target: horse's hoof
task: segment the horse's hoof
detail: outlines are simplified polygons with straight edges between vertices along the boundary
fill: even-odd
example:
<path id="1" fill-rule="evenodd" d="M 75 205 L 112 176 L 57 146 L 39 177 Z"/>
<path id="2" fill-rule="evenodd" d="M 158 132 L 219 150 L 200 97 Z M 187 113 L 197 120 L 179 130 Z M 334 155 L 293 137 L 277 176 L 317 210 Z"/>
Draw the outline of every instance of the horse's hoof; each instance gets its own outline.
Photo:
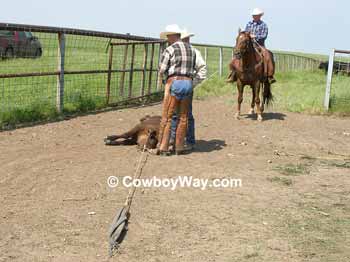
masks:
<path id="1" fill-rule="evenodd" d="M 263 117 L 260 115 L 259 114 L 257 119 L 260 123 L 261 122 L 263 121 Z"/>
<path id="2" fill-rule="evenodd" d="M 238 113 L 235 114 L 235 119 L 238 120 L 240 119 L 240 114 Z"/>

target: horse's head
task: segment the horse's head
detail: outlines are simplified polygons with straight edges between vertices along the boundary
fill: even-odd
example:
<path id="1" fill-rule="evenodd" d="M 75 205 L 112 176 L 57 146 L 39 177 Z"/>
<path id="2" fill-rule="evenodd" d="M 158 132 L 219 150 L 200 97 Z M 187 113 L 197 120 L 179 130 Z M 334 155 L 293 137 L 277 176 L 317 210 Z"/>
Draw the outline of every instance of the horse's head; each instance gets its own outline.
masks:
<path id="1" fill-rule="evenodd" d="M 252 45 L 252 40 L 249 32 L 239 30 L 239 33 L 236 39 L 236 44 L 235 48 L 237 53 L 244 54 L 248 51 L 249 51 L 249 49 Z"/>

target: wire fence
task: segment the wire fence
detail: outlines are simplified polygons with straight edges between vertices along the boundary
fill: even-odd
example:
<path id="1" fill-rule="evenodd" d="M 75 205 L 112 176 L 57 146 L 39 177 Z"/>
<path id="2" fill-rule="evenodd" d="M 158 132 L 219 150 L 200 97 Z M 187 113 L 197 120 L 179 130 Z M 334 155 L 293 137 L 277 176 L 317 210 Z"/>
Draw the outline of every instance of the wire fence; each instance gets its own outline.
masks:
<path id="1" fill-rule="evenodd" d="M 24 25 L 0 24 L 0 53 L 2 58 L 0 62 L 0 112 L 7 112 L 15 110 L 24 110 L 39 106 L 56 107 L 57 112 L 68 111 L 78 111 L 86 107 L 94 108 L 101 107 L 120 101 L 156 92 L 157 67 L 160 49 L 164 44 L 161 40 L 135 36 L 59 28 L 40 27 Z M 143 56 L 149 49 L 151 54 L 147 57 Z"/>
<path id="2" fill-rule="evenodd" d="M 28 112 L 36 111 L 63 112 L 87 111 L 117 104 L 121 102 L 154 94 L 162 90 L 162 86 L 157 86 L 158 68 L 160 54 L 166 46 L 165 42 L 155 38 L 73 29 L 0 23 L 0 122 L 4 122 L 13 112 L 24 115 Z M 228 76 L 228 65 L 232 58 L 234 48 L 227 46 L 193 44 L 196 48 L 200 50 L 207 64 L 209 75 L 217 74 L 221 76 Z M 313 70 L 318 67 L 319 62 L 310 58 L 287 54 L 275 53 L 276 71 L 284 72 L 302 70 Z"/>

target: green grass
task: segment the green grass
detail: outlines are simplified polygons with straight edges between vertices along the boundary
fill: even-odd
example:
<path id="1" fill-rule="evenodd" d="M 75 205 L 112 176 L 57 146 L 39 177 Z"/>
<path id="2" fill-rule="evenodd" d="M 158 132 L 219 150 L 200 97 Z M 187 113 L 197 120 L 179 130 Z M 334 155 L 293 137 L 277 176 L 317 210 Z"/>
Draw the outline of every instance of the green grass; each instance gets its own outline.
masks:
<path id="1" fill-rule="evenodd" d="M 326 82 L 326 77 L 323 72 L 317 71 L 313 72 L 295 72 L 277 73 L 276 75 L 277 83 L 272 86 L 272 92 L 274 96 L 273 109 L 284 110 L 292 112 L 321 113 L 325 113 L 323 105 Z M 330 111 L 333 112 L 350 113 L 350 93 L 349 89 L 350 83 L 350 77 L 344 76 L 334 76 L 331 97 L 331 106 Z M 196 88 L 195 93 L 195 97 L 199 99 L 205 98 L 211 96 L 218 96 L 232 93 L 236 93 L 236 84 L 233 85 L 225 83 L 224 79 L 213 77 Z M 245 98 L 250 92 L 247 86 L 245 89 Z M 234 100 L 236 104 L 236 97 Z"/>
<path id="2" fill-rule="evenodd" d="M 279 177 L 275 176 L 276 177 L 269 178 L 267 179 L 271 182 L 275 182 L 285 186 L 290 186 L 294 183 L 293 182 L 291 179 L 283 177 Z"/>
<path id="3" fill-rule="evenodd" d="M 272 88 L 276 98 L 275 101 L 279 108 L 294 112 L 323 113 L 324 111 L 323 105 L 326 82 L 326 76 L 321 72 L 318 71 L 314 72 L 304 72 L 282 73 L 277 74 L 278 83 Z M 348 102 L 350 101 L 350 93 L 347 88 L 350 84 L 350 78 L 345 76 L 336 76 L 333 81 L 331 97 L 331 112 L 339 112 L 350 113 L 350 107 Z M 348 101 L 347 103 L 343 103 L 343 101 Z"/>
<path id="4" fill-rule="evenodd" d="M 201 83 L 200 85 L 195 88 L 194 95 L 195 99 L 204 99 L 213 96 L 220 96 L 235 92 L 236 88 L 236 87 L 231 84 L 226 83 L 224 78 L 219 77 L 218 75 L 214 75 L 214 76 Z"/>
<path id="5" fill-rule="evenodd" d="M 274 168 L 273 169 L 284 175 L 291 176 L 296 176 L 305 174 L 309 174 L 310 172 L 308 168 L 308 165 L 304 164 L 289 164 L 282 166 L 278 166 Z"/>
<path id="6" fill-rule="evenodd" d="M 276 78 L 278 82 L 273 87 L 273 92 L 275 99 L 275 103 L 278 107 L 289 111 L 296 112 L 307 112 L 316 113 L 323 112 L 323 101 L 325 86 L 325 77 L 322 73 L 316 72 L 315 73 L 309 72 L 293 72 L 291 73 L 277 73 Z"/>
<path id="7" fill-rule="evenodd" d="M 27 122 L 25 123 L 41 120 L 49 120 L 56 119 L 59 115 L 57 112 L 55 107 L 49 104 L 45 103 L 36 103 L 31 105 L 26 108 L 17 108 L 0 114 L 0 129 L 8 127 L 14 126 L 20 123 Z"/>

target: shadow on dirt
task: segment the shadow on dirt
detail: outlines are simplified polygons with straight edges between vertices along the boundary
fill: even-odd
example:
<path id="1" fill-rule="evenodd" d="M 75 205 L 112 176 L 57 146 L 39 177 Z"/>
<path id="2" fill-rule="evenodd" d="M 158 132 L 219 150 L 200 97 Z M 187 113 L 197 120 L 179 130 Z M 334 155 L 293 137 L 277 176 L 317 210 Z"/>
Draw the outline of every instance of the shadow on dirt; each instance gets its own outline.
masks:
<path id="1" fill-rule="evenodd" d="M 212 140 L 207 141 L 203 140 L 196 140 L 196 143 L 194 152 L 206 153 L 209 152 L 222 150 L 223 148 L 227 146 L 224 140 L 214 139 Z"/>
<path id="2" fill-rule="evenodd" d="M 264 121 L 273 120 L 285 120 L 286 116 L 286 115 L 282 113 L 266 112 L 268 113 L 263 113 L 263 117 Z M 246 118 L 250 119 L 255 120 L 257 119 L 257 115 L 255 114 L 250 114 L 246 115 Z"/>

